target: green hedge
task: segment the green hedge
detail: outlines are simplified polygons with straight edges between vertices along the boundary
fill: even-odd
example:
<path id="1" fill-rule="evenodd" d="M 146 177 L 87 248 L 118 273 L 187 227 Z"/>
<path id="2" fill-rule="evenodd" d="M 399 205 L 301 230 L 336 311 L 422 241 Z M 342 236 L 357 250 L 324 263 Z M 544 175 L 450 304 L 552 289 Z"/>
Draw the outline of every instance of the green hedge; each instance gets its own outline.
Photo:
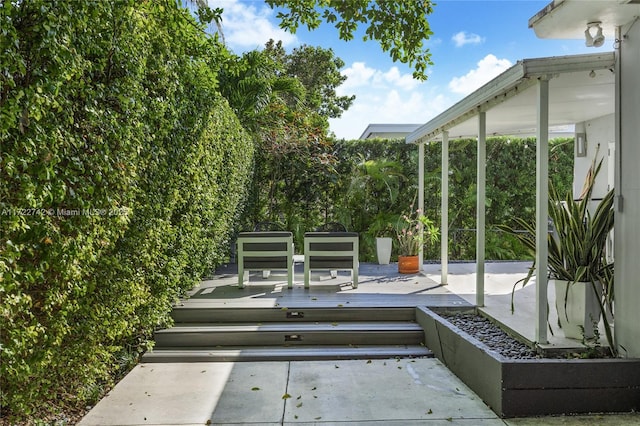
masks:
<path id="1" fill-rule="evenodd" d="M 302 173 L 291 174 L 285 184 L 272 193 L 274 209 L 260 217 L 252 217 L 252 221 L 280 219 L 284 227 L 295 232 L 297 250 L 302 251 L 302 233 L 326 222 L 337 221 L 345 224 L 348 229 L 361 233 L 360 258 L 364 261 L 375 261 L 375 236 L 382 235 L 395 236 L 388 228 L 396 223 L 401 214 L 407 212 L 412 204 L 417 208 L 418 172 L 417 167 L 418 149 L 416 145 L 406 144 L 403 139 L 378 140 L 340 140 L 324 147 L 324 154 L 333 159 L 322 171 L 309 168 Z M 502 138 L 488 138 L 487 145 L 486 220 L 487 228 L 486 258 L 491 259 L 518 259 L 526 255 L 526 251 L 512 238 L 493 229 L 497 224 L 511 224 L 514 217 L 533 218 L 535 210 L 535 138 Z M 456 260 L 475 259 L 476 190 L 476 164 L 477 144 L 475 140 L 452 140 L 450 144 L 449 210 L 450 258 Z M 441 143 L 432 143 L 425 146 L 425 211 L 440 227 L 441 179 Z M 565 190 L 571 187 L 573 171 L 573 139 L 555 139 L 550 142 L 550 175 L 556 186 Z M 426 249 L 425 259 L 440 259 L 440 248 L 437 244 Z M 308 157 L 295 157 L 300 153 L 291 153 L 285 164 L 308 164 Z M 308 194 L 317 194 L 310 204 Z M 302 187 L 304 191 L 295 190 Z"/>
<path id="2" fill-rule="evenodd" d="M 126 370 L 147 346 L 153 329 L 168 322 L 171 303 L 223 260 L 245 191 L 253 158 L 253 144 L 226 103 L 217 92 L 216 71 L 226 52 L 205 36 L 188 12 L 169 2 L 46 0 L 0 3 L 0 21 L 2 28 L 0 66 L 0 233 L 1 406 L 16 422 L 94 402 L 119 371 Z"/>
<path id="3" fill-rule="evenodd" d="M 340 220 L 352 224 L 351 229 L 362 233 L 363 260 L 375 261 L 375 236 L 380 234 L 384 224 L 397 221 L 397 217 L 415 204 L 418 187 L 418 146 L 405 144 L 404 140 L 369 140 L 365 141 L 344 141 L 337 144 L 342 166 L 342 190 L 337 202 Z M 496 224 L 511 224 L 514 217 L 531 218 L 535 213 L 535 139 L 498 137 L 487 139 L 486 223 L 487 229 L 486 258 L 491 259 L 519 259 L 527 253 L 513 238 L 493 230 Z M 452 140 L 449 149 L 449 199 L 450 259 L 465 260 L 475 259 L 477 141 L 473 140 Z M 432 143 L 425 146 L 425 213 L 441 227 L 441 143 Z M 556 139 L 550 142 L 550 175 L 557 186 L 566 189 L 571 187 L 573 168 L 573 143 L 571 139 Z M 361 166 L 364 159 L 379 165 L 389 163 L 393 166 L 380 176 L 373 173 L 367 186 L 354 194 L 349 192 L 349 186 L 361 179 Z M 426 248 L 425 259 L 440 259 L 440 248 L 438 244 Z M 395 196 L 389 196 L 389 183 L 397 183 Z M 386 183 L 380 186 L 380 180 L 386 176 Z"/>

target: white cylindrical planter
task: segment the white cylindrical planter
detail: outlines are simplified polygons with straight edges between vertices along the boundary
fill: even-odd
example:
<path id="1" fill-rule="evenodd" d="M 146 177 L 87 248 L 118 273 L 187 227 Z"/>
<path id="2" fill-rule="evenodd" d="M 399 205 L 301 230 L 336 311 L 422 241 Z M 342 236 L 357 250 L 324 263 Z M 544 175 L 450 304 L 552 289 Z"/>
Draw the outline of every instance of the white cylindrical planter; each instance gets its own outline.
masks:
<path id="1" fill-rule="evenodd" d="M 378 263 L 382 265 L 386 265 L 390 263 L 390 260 L 392 248 L 392 238 L 388 237 L 377 237 L 376 240 L 377 255 Z"/>

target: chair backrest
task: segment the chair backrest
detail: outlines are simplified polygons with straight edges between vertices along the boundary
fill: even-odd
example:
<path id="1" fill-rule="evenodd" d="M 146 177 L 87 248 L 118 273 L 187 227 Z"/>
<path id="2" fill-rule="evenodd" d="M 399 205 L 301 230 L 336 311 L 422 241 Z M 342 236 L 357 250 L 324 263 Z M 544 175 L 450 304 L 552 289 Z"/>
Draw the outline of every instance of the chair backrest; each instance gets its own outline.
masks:
<path id="1" fill-rule="evenodd" d="M 257 232 L 264 231 L 285 231 L 284 227 L 281 225 L 277 223 L 273 222 L 259 222 L 254 225 L 254 227 L 253 231 Z"/>
<path id="2" fill-rule="evenodd" d="M 354 269 L 358 261 L 358 233 L 354 232 L 308 232 L 304 234 L 305 242 L 305 268 L 308 264 L 309 269 Z"/>
<path id="3" fill-rule="evenodd" d="M 252 232 L 240 232 L 237 239 L 239 260 L 245 269 L 265 270 L 274 269 L 287 269 L 292 260 L 292 256 L 293 234 L 288 231 L 256 231 Z M 251 252 L 252 256 L 247 256 L 245 252 Z"/>
<path id="4" fill-rule="evenodd" d="M 341 223 L 337 222 L 329 222 L 316 228 L 315 231 L 318 232 L 347 232 L 346 226 Z"/>

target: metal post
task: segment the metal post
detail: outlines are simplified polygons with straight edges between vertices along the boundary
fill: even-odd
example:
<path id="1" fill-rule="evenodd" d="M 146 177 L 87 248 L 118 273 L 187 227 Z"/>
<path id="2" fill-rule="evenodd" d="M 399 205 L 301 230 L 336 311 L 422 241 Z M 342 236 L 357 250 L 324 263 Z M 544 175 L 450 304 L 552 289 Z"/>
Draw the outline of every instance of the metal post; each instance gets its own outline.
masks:
<path id="1" fill-rule="evenodd" d="M 425 149 L 423 140 L 419 143 L 418 162 L 419 181 L 418 200 L 418 208 L 424 214 L 424 178 L 425 174 L 424 165 L 424 153 Z M 423 261 L 424 257 L 423 246 L 421 245 L 418 255 L 419 266 L 419 270 L 422 271 L 423 269 Z M 422 226 L 420 226 L 420 230 L 421 238 L 425 237 L 424 236 L 424 231 Z"/>
<path id="2" fill-rule="evenodd" d="M 444 131 L 442 135 L 441 172 L 441 223 L 440 227 L 441 233 L 441 284 L 448 284 L 448 218 L 449 176 L 449 136 L 448 131 Z"/>
<path id="3" fill-rule="evenodd" d="M 548 262 L 548 199 L 549 195 L 548 186 L 548 151 L 549 115 L 549 83 L 548 78 L 538 80 L 537 119 L 536 168 L 536 296 L 536 339 L 538 343 L 547 343 L 547 296 L 548 280 L 547 276 Z"/>
<path id="4" fill-rule="evenodd" d="M 477 147 L 477 215 L 476 220 L 477 224 L 476 245 L 476 306 L 484 306 L 484 290 L 485 256 L 485 206 L 486 184 L 486 112 L 479 112 L 478 146 Z"/>

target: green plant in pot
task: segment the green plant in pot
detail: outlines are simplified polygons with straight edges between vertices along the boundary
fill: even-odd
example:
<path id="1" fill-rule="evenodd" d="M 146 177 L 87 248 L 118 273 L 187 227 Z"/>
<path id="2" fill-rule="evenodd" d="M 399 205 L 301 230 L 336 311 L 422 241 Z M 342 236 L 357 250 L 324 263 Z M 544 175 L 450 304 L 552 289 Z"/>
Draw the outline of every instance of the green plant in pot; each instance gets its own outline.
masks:
<path id="1" fill-rule="evenodd" d="M 398 260 L 399 273 L 413 273 L 418 272 L 419 268 L 417 257 L 421 248 L 428 243 L 434 243 L 438 241 L 439 235 L 439 230 L 431 219 L 424 215 L 420 209 L 414 210 L 412 205 L 408 214 L 401 215 L 396 226 L 396 238 L 399 255 Z"/>
<path id="2" fill-rule="evenodd" d="M 592 195 L 596 178 L 602 166 L 602 160 L 596 165 L 594 160 L 588 173 L 583 192 L 578 200 L 574 200 L 570 191 L 562 198 L 551 183 L 550 187 L 549 206 L 549 216 L 553 224 L 553 231 L 548 236 L 548 270 L 550 282 L 555 283 L 556 295 L 556 305 L 560 326 L 567 337 L 582 339 L 588 339 L 598 335 L 597 325 L 602 317 L 608 343 L 613 354 L 616 354 L 612 331 L 613 283 L 614 264 L 607 261 L 605 250 L 608 236 L 614 226 L 613 189 L 593 207 Z M 520 232 L 507 226 L 500 226 L 499 228 L 517 237 L 535 258 L 536 247 L 535 236 L 535 225 L 516 218 L 516 226 L 527 232 Z M 521 282 L 525 285 L 535 273 L 535 263 Z"/>

